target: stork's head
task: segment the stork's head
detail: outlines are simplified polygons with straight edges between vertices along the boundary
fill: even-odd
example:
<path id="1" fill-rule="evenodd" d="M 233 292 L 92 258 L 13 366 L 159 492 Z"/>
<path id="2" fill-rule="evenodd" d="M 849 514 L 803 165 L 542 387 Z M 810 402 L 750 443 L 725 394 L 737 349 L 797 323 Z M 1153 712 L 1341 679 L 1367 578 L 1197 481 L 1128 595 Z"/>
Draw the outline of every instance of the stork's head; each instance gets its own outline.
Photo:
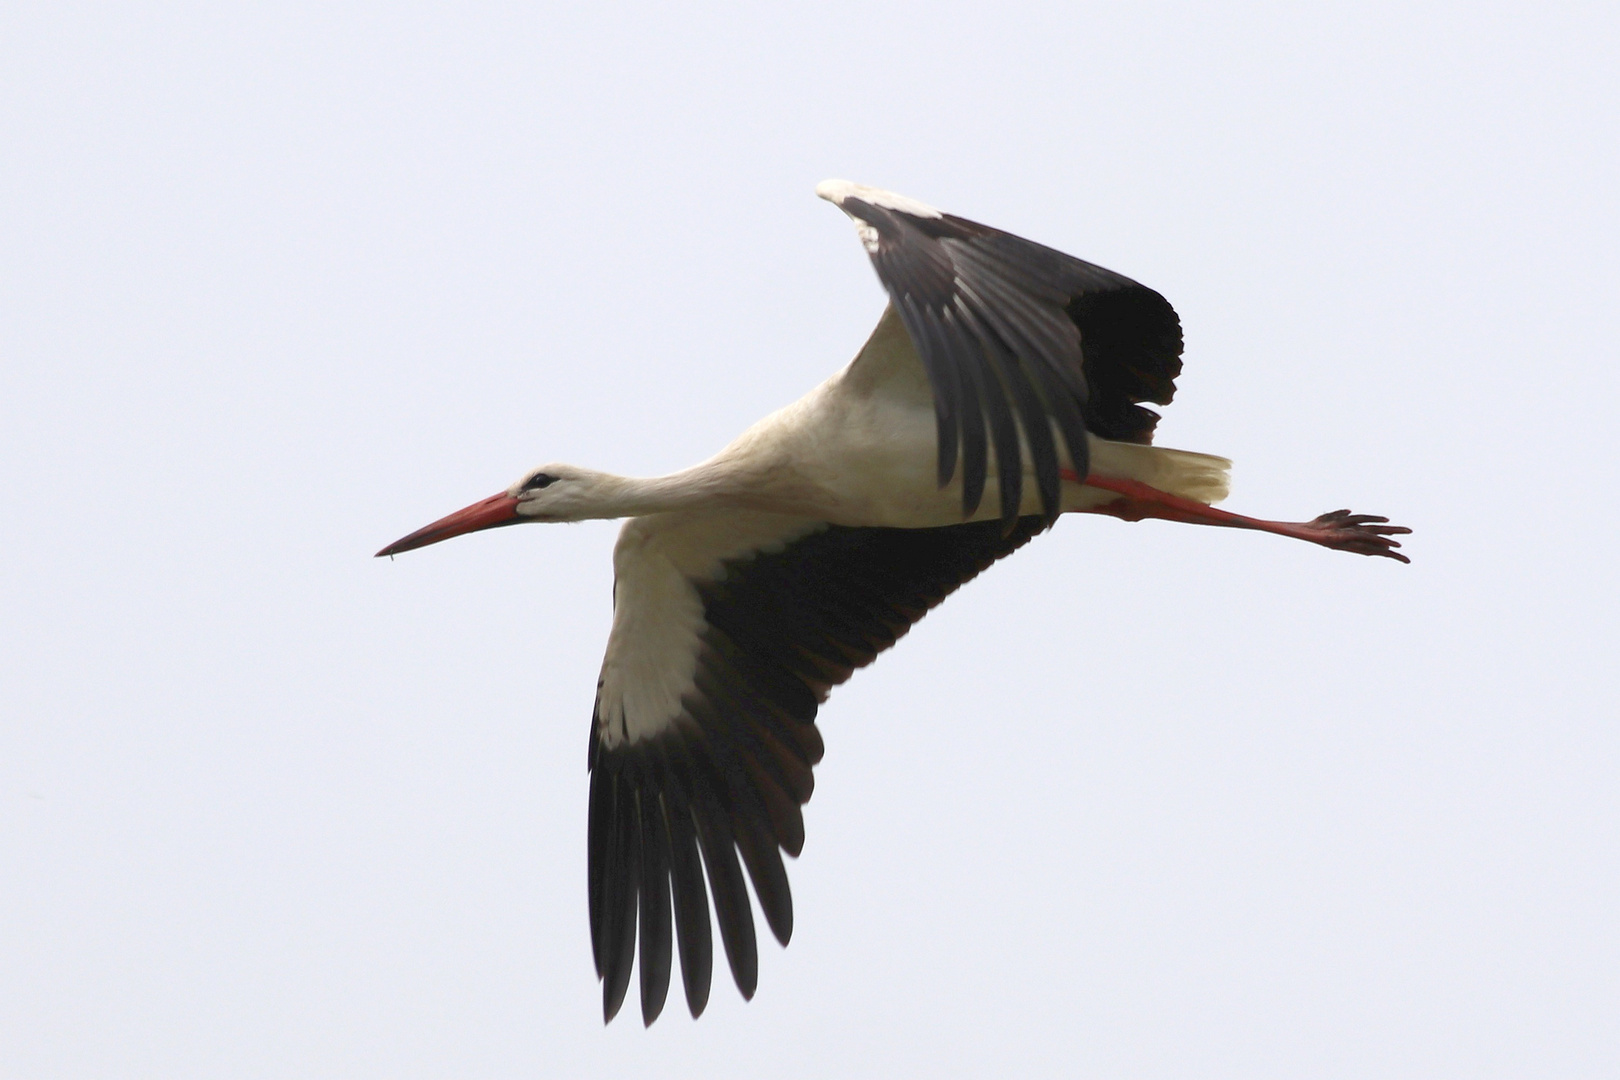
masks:
<path id="1" fill-rule="evenodd" d="M 605 475 L 567 464 L 550 464 L 528 471 L 507 489 L 429 524 L 377 552 L 377 556 L 390 556 L 432 544 L 466 533 L 529 521 L 573 521 L 598 515 L 592 512 L 602 500 Z"/>

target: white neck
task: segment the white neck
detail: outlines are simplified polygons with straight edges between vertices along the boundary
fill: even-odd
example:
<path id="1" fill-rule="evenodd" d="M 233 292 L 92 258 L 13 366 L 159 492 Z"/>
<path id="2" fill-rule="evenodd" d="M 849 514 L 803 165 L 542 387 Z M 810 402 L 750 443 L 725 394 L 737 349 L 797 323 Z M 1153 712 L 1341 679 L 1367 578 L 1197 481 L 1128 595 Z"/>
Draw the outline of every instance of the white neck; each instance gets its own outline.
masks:
<path id="1" fill-rule="evenodd" d="M 731 470 L 714 461 L 662 477 L 638 478 L 575 468 L 578 479 L 557 486 L 556 501 L 537 500 L 536 515 L 549 520 L 585 520 L 626 518 L 679 510 L 720 508 L 737 505 L 741 493 Z"/>

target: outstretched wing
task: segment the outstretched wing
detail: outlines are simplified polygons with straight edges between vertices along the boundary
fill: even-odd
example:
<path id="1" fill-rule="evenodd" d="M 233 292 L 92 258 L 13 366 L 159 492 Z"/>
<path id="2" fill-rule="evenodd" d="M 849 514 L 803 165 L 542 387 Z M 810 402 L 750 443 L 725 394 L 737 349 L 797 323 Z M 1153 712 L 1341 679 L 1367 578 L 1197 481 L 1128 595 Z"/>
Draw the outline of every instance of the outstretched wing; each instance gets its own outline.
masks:
<path id="1" fill-rule="evenodd" d="M 1147 443 L 1159 416 L 1139 403 L 1169 404 L 1181 366 L 1182 334 L 1174 309 L 1160 294 L 1112 271 L 894 194 L 842 181 L 825 181 L 816 192 L 848 213 L 924 365 L 933 392 L 938 432 L 938 483 L 950 482 L 961 457 L 964 516 L 973 515 L 982 499 L 991 448 L 995 454 L 1003 521 L 1011 523 L 1020 506 L 1023 463 L 1019 432 L 1027 441 L 1045 515 L 1051 521 L 1059 512 L 1059 458 L 1052 430 L 1056 426 L 1077 472 L 1088 472 L 1087 430 L 1102 438 Z"/>
<path id="2" fill-rule="evenodd" d="M 798 856 L 805 838 L 801 809 L 813 790 L 812 766 L 823 756 L 815 716 L 828 691 L 889 646 L 957 587 L 1046 528 L 1044 518 L 1024 517 L 1007 530 L 996 520 L 921 530 L 848 527 L 752 512 L 664 514 L 627 522 L 615 552 L 615 614 L 592 723 L 588 856 L 591 937 L 607 1021 L 617 1013 L 627 990 L 638 937 L 642 1014 L 649 1025 L 663 1008 L 672 967 L 672 940 L 678 947 L 687 1002 L 695 1017 L 707 1004 L 711 974 L 710 895 L 733 976 L 745 999 L 757 984 L 757 942 L 742 866 L 773 934 L 785 945 L 793 930 L 791 896 L 780 852 Z"/>

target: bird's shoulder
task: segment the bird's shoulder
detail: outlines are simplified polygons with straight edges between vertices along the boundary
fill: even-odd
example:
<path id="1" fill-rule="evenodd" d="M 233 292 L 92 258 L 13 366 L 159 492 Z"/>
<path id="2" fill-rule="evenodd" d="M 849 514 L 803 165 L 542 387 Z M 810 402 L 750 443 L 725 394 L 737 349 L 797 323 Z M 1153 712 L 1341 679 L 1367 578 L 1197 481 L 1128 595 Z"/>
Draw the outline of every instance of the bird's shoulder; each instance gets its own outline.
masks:
<path id="1" fill-rule="evenodd" d="M 826 526 L 824 522 L 758 511 L 729 510 L 725 511 L 678 511 L 631 518 L 621 529 L 614 551 L 614 616 L 601 675 L 597 711 L 597 738 L 611 746 L 663 732 L 683 712 L 682 696 L 690 693 L 707 622 L 702 589 L 725 580 L 729 564 L 767 555 Z"/>
<path id="2" fill-rule="evenodd" d="M 892 302 L 887 304 L 868 338 L 852 361 L 831 382 L 830 391 L 846 403 L 882 399 L 912 402 L 932 408 L 932 392 L 925 369 L 902 319 Z"/>

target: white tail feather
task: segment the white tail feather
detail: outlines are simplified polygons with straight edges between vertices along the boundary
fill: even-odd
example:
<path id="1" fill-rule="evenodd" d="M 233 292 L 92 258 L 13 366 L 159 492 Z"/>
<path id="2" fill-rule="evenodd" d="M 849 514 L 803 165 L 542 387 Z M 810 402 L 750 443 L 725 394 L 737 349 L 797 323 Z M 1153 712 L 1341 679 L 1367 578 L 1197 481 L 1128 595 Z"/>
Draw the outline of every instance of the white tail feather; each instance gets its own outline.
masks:
<path id="1" fill-rule="evenodd" d="M 1218 503 L 1228 496 L 1230 460 L 1219 456 L 1152 446 L 1093 439 L 1090 444 L 1092 471 L 1098 475 L 1135 480 L 1171 494 L 1207 504 Z"/>

